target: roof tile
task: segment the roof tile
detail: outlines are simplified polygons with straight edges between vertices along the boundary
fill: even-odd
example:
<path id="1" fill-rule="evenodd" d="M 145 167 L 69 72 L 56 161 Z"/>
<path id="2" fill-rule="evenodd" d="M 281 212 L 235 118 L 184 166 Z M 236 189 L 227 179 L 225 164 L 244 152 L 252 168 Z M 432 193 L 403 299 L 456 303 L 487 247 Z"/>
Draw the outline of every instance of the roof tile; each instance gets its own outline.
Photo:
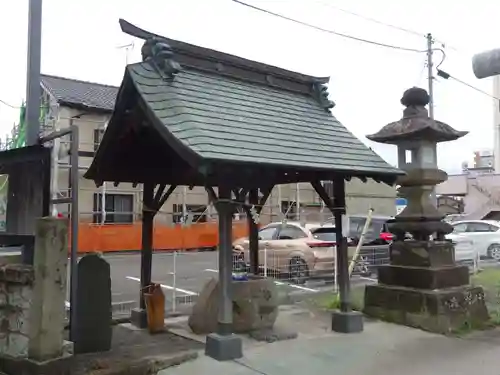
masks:
<path id="1" fill-rule="evenodd" d="M 41 75 L 41 85 L 61 104 L 71 105 L 93 109 L 102 110 L 111 112 L 114 107 L 116 98 L 118 91 L 118 87 L 90 82 L 83 81 L 48 75 Z"/>
<path id="2" fill-rule="evenodd" d="M 294 167 L 329 169 L 348 172 L 382 173 L 399 173 L 397 169 L 390 166 L 378 155 L 359 140 L 318 103 L 312 96 L 273 88 L 194 69 L 185 69 L 178 73 L 170 83 L 162 79 L 148 62 L 129 65 L 128 70 L 137 90 L 144 99 L 152 112 L 171 133 L 203 158 L 209 159 L 278 164 Z"/>

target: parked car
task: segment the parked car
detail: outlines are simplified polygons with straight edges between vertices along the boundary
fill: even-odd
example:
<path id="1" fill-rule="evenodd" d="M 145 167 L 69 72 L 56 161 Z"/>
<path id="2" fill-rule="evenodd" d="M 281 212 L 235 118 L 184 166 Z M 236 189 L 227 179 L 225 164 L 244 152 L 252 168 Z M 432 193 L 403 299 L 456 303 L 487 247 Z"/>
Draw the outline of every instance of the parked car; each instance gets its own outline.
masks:
<path id="1" fill-rule="evenodd" d="M 387 216 L 372 215 L 371 222 L 365 235 L 363 245 L 367 246 L 388 245 L 393 239 L 393 235 L 388 231 L 387 222 L 393 217 Z M 358 244 L 367 219 L 367 215 L 349 215 L 349 235 L 350 245 L 354 246 Z"/>
<path id="2" fill-rule="evenodd" d="M 259 260 L 260 266 L 281 274 L 288 274 L 293 283 L 302 284 L 312 275 L 333 274 L 336 242 L 335 231 L 335 226 L 330 224 L 310 223 L 304 225 L 297 222 L 288 222 L 284 224 L 280 222 L 273 222 L 259 229 Z M 245 263 L 249 264 L 249 238 L 240 238 L 233 243 L 234 252 L 240 253 L 240 257 Z"/>
<path id="3" fill-rule="evenodd" d="M 453 227 L 453 232 L 447 235 L 446 238 L 455 242 L 467 239 L 471 241 L 479 256 L 491 258 L 500 261 L 500 222 L 491 220 L 468 220 L 466 221 L 459 221 L 450 223 Z"/>

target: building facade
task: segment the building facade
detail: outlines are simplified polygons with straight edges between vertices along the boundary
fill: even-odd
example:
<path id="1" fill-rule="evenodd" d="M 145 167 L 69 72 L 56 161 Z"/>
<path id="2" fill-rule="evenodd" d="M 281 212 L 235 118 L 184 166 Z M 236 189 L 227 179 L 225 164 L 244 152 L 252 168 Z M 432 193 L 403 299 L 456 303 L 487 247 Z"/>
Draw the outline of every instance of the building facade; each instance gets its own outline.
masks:
<path id="1" fill-rule="evenodd" d="M 91 163 L 92 155 L 97 149 L 113 109 L 118 88 L 111 86 L 46 75 L 42 75 L 41 85 L 43 94 L 43 101 L 46 108 L 42 123 L 44 133 L 62 129 L 71 125 L 77 125 L 80 131 L 80 165 L 79 170 L 81 177 Z M 130 223 L 140 220 L 142 195 L 141 185 L 123 184 L 116 186 L 109 182 L 97 189 L 93 182 L 80 178 L 79 196 L 80 222 L 99 223 Z M 263 223 L 279 220 L 284 213 L 290 219 L 310 221 L 326 220 L 332 216 L 322 205 L 321 200 L 309 184 L 292 184 L 275 187 L 260 216 Z M 346 184 L 348 214 L 366 214 L 371 207 L 379 215 L 394 216 L 396 208 L 395 204 L 396 192 L 395 188 L 369 180 L 366 184 L 356 178 Z M 193 221 L 203 222 L 215 219 L 216 212 L 209 203 L 206 192 L 200 187 L 177 187 L 155 219 L 159 222 L 167 224 L 181 222 L 183 207 L 192 214 Z M 56 140 L 54 146 L 53 180 L 52 189 L 54 196 L 63 197 L 67 195 L 69 190 L 69 139 Z M 69 207 L 64 204 L 56 207 L 58 213 L 67 214 Z M 237 214 L 238 218 L 243 218 L 243 214 Z"/>

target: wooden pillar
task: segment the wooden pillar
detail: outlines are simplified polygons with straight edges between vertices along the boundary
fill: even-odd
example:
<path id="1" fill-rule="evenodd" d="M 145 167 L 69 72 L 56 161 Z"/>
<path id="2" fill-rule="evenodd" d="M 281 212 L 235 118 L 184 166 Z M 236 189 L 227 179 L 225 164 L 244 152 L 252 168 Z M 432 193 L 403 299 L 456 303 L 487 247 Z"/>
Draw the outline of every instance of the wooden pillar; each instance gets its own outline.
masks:
<path id="1" fill-rule="evenodd" d="M 153 244 L 153 231 L 155 211 L 153 210 L 154 200 L 154 185 L 146 182 L 143 187 L 142 227 L 141 263 L 140 292 L 140 304 L 139 309 L 133 309 L 131 320 L 134 325 L 140 328 L 147 328 L 147 321 L 146 308 L 142 290 L 147 286 L 151 284 L 152 262 Z"/>
<path id="2" fill-rule="evenodd" d="M 219 200 L 216 204 L 219 220 L 219 285 L 220 290 L 219 303 L 218 326 L 217 333 L 221 335 L 230 335 L 232 332 L 232 298 L 231 294 L 232 266 L 233 257 L 232 250 L 232 223 L 233 207 L 230 202 L 231 196 L 231 191 L 223 187 L 219 187 Z"/>
<path id="3" fill-rule="evenodd" d="M 337 277 L 340 299 L 340 311 L 345 312 L 351 311 L 350 296 L 350 288 L 348 250 L 347 241 L 343 234 L 343 224 L 342 217 L 346 214 L 345 203 L 345 182 L 343 178 L 339 178 L 333 181 L 333 206 L 332 213 L 334 217 L 336 235 L 337 251 L 337 255 L 336 259 L 338 276 Z"/>
<path id="4" fill-rule="evenodd" d="M 145 184 L 144 183 L 142 216 L 142 229 L 141 252 L 141 290 L 151 284 L 152 263 L 153 241 L 154 212 L 152 208 L 153 204 L 154 185 L 150 184 Z M 145 309 L 145 302 L 141 291 L 140 300 L 140 305 L 141 309 Z"/>
<path id="5" fill-rule="evenodd" d="M 363 331 L 363 314 L 351 310 L 350 297 L 350 288 L 349 265 L 347 240 L 343 233 L 343 217 L 346 213 L 345 190 L 345 183 L 344 176 L 335 176 L 333 183 L 333 202 L 329 197 L 325 189 L 319 181 L 312 181 L 311 184 L 321 198 L 332 213 L 334 217 L 336 236 L 337 250 L 336 248 L 337 278 L 339 287 L 340 301 L 340 310 L 332 312 L 332 330 L 337 332 L 348 333 L 355 333 Z"/>
<path id="6" fill-rule="evenodd" d="M 242 357 L 242 342 L 240 338 L 233 334 L 233 302 L 231 290 L 232 286 L 232 263 L 233 259 L 232 240 L 232 222 L 234 205 L 231 202 L 231 190 L 225 186 L 218 186 L 219 196 L 214 205 L 218 211 L 219 225 L 219 283 L 218 288 L 219 292 L 218 321 L 216 333 L 208 335 L 205 348 L 206 355 L 217 360 L 222 361 L 237 359 Z"/>
<path id="7" fill-rule="evenodd" d="M 252 217 L 247 213 L 247 218 L 249 233 L 249 248 L 250 268 L 250 272 L 255 275 L 259 275 L 259 250 L 258 229 L 258 225 L 254 221 Z M 249 203 L 257 207 L 259 203 L 258 189 L 251 189 L 249 192 Z"/>

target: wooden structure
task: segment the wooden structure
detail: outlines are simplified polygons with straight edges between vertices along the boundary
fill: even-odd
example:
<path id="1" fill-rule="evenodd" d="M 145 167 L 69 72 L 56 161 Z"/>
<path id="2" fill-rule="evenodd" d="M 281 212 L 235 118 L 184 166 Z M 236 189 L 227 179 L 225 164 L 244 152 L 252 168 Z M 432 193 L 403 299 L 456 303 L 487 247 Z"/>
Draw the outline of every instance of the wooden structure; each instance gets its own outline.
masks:
<path id="1" fill-rule="evenodd" d="M 40 145 L 19 148 L 0 152 L 0 174 L 8 176 L 6 224 L 5 232 L 0 234 L 0 246 L 21 246 L 23 255 L 23 263 L 32 264 L 33 260 L 35 225 L 37 219 L 49 215 L 50 209 L 50 177 L 51 149 Z"/>
<path id="2" fill-rule="evenodd" d="M 152 239 L 154 217 L 176 186 L 204 186 L 218 213 L 219 221 L 219 279 L 221 290 L 217 333 L 207 336 L 206 354 L 222 361 L 241 356 L 241 340 L 232 334 L 232 307 L 230 295 L 232 275 L 232 214 L 237 207 L 242 207 L 256 217 L 274 185 L 309 181 L 334 215 L 337 230 L 339 283 L 341 288 L 341 311 L 334 313 L 332 326 L 340 332 L 362 331 L 362 316 L 350 310 L 347 245 L 342 235 L 342 216 L 345 212 L 345 180 L 355 177 L 393 184 L 401 171 L 392 167 L 354 136 L 330 114 L 335 104 L 329 100 L 325 85 L 329 78 L 315 78 L 151 34 L 121 20 L 122 30 L 146 40 L 142 50 L 143 62 L 127 66 L 113 114 L 92 164 L 85 176 L 100 185 L 103 181 L 141 183 L 144 187 L 141 275 L 141 289 L 151 283 Z M 249 220 L 252 271 L 257 272 L 258 239 L 255 221 Z M 145 328 L 144 302 L 141 297 L 140 310 L 133 312 L 133 323 Z M 320 181 L 334 180 L 334 196 L 332 201 Z"/>

